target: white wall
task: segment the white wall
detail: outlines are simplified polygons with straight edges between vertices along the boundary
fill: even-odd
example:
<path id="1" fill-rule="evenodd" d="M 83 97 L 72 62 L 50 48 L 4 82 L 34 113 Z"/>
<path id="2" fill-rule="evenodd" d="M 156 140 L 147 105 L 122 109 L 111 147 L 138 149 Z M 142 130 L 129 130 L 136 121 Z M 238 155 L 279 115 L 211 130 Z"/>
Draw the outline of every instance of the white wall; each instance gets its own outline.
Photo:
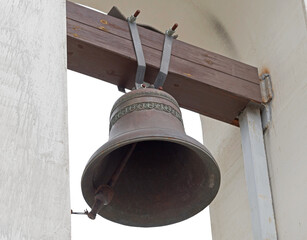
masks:
<path id="1" fill-rule="evenodd" d="M 302 1 L 237 1 L 225 1 L 218 6 L 210 6 L 212 10 L 224 25 L 236 49 L 236 55 L 226 50 L 223 54 L 258 67 L 260 70 L 266 68 L 271 73 L 275 95 L 272 104 L 273 121 L 265 135 L 265 141 L 268 158 L 269 170 L 273 196 L 278 236 L 280 240 L 296 239 L 300 240 L 307 239 L 307 191 L 306 186 L 307 150 L 306 146 L 307 132 L 307 112 L 306 108 L 307 96 L 307 38 L 306 25 Z M 242 185 L 242 179 L 243 171 L 241 147 L 238 141 L 240 137 L 238 129 L 204 117 L 202 119 L 205 140 L 222 167 L 223 184 L 220 192 L 211 207 L 211 221 L 213 226 L 214 240 L 227 239 L 252 239 L 250 228 L 246 229 L 248 217 L 246 213 L 247 208 L 246 186 Z M 235 180 L 240 178 L 240 184 Z M 239 208 L 233 208 L 239 205 Z"/>
<path id="2" fill-rule="evenodd" d="M 0 7 L 0 140 L 0 206 L 1 210 L 0 225 L 0 239 L 59 239 L 63 240 L 70 239 L 70 214 L 67 121 L 66 76 L 66 19 L 65 0 L 47 1 L 13 1 L 2 1 Z"/>
<path id="3" fill-rule="evenodd" d="M 201 117 L 204 137 L 204 143 L 213 154 L 219 165 L 221 172 L 221 186 L 217 196 L 210 206 L 211 225 L 212 225 L 213 240 L 252 240 L 252 233 L 251 218 L 246 185 L 244 172 L 243 157 L 241 149 L 241 138 L 239 128 L 228 125 L 206 117 Z"/>

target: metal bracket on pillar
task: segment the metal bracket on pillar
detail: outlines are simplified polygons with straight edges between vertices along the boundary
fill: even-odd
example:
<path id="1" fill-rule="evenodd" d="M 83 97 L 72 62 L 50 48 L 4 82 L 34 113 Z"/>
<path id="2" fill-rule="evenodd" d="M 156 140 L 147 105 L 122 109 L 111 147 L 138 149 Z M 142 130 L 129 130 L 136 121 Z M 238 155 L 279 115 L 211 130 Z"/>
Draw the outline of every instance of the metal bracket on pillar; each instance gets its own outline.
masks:
<path id="1" fill-rule="evenodd" d="M 262 123 L 262 127 L 264 132 L 265 132 L 267 128 L 268 128 L 272 118 L 271 109 L 271 102 L 274 96 L 272 87 L 271 76 L 268 74 L 264 74 L 261 76 L 260 83 L 260 87 L 262 99 L 261 113 Z"/>
<path id="2" fill-rule="evenodd" d="M 261 117 L 260 112 L 260 106 L 255 104 L 249 104 L 239 117 L 242 146 L 244 161 L 244 166 L 249 200 L 251 211 L 253 235 L 255 240 L 257 239 L 262 240 L 268 239 L 273 240 L 277 240 L 277 235 L 275 221 L 272 198 L 270 185 L 268 168 L 264 142 Z"/>
<path id="3" fill-rule="evenodd" d="M 271 106 L 271 102 L 264 104 L 261 105 L 261 111 L 262 127 L 264 133 L 268 128 L 271 122 L 272 118 Z"/>
<path id="4" fill-rule="evenodd" d="M 267 103 L 271 101 L 273 97 L 273 92 L 272 87 L 271 78 L 269 74 L 264 74 L 261 76 L 260 83 L 260 89 L 263 103 Z"/>

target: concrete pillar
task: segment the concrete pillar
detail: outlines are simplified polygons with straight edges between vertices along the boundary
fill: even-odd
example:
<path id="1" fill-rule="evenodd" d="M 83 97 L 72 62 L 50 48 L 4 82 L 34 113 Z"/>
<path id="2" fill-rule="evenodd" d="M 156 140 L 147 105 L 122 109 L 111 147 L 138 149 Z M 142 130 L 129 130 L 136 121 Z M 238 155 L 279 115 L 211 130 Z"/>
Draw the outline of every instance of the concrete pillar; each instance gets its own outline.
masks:
<path id="1" fill-rule="evenodd" d="M 14 0 L 10 1 L 2 1 L 0 7 L 0 125 L 0 206 L 1 210 L 0 225 L 0 239 L 59 239 L 63 240 L 70 239 L 70 209 L 69 186 L 68 151 L 67 118 L 66 73 L 66 13 L 64 0 L 44 1 L 27 1 Z"/>

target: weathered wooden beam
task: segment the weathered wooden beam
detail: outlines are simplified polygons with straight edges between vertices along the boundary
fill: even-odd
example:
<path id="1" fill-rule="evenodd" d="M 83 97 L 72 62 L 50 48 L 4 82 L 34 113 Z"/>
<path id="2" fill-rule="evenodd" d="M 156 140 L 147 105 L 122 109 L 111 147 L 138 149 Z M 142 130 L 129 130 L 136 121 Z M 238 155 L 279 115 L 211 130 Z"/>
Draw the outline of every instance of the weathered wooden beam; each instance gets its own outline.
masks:
<path id="1" fill-rule="evenodd" d="M 231 124 L 237 125 L 237 117 L 250 101 L 261 102 L 258 74 L 257 68 L 239 62 L 174 39 L 168 76 L 163 89 L 174 96 L 182 107 Z M 75 71 L 130 89 L 134 86 L 137 63 L 127 22 L 86 8 L 67 1 L 67 34 L 68 68 Z M 164 35 L 139 26 L 139 32 L 147 66 L 145 81 L 153 83 L 160 67 Z"/>

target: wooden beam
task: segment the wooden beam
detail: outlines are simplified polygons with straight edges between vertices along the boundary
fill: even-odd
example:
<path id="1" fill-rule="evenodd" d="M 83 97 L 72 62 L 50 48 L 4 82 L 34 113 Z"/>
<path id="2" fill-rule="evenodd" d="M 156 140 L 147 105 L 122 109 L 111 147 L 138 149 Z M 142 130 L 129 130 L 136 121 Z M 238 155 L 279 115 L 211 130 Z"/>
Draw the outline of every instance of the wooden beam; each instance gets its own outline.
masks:
<path id="1" fill-rule="evenodd" d="M 238 125 L 237 117 L 250 101 L 260 103 L 261 99 L 257 68 L 239 62 L 174 39 L 168 77 L 164 85 L 164 90 L 174 96 L 182 107 L 231 124 Z M 86 8 L 67 1 L 67 34 L 68 68 L 75 71 L 130 89 L 134 86 L 137 63 L 127 22 Z M 139 32 L 147 66 L 145 81 L 153 83 L 160 67 L 164 35 L 139 26 Z"/>

